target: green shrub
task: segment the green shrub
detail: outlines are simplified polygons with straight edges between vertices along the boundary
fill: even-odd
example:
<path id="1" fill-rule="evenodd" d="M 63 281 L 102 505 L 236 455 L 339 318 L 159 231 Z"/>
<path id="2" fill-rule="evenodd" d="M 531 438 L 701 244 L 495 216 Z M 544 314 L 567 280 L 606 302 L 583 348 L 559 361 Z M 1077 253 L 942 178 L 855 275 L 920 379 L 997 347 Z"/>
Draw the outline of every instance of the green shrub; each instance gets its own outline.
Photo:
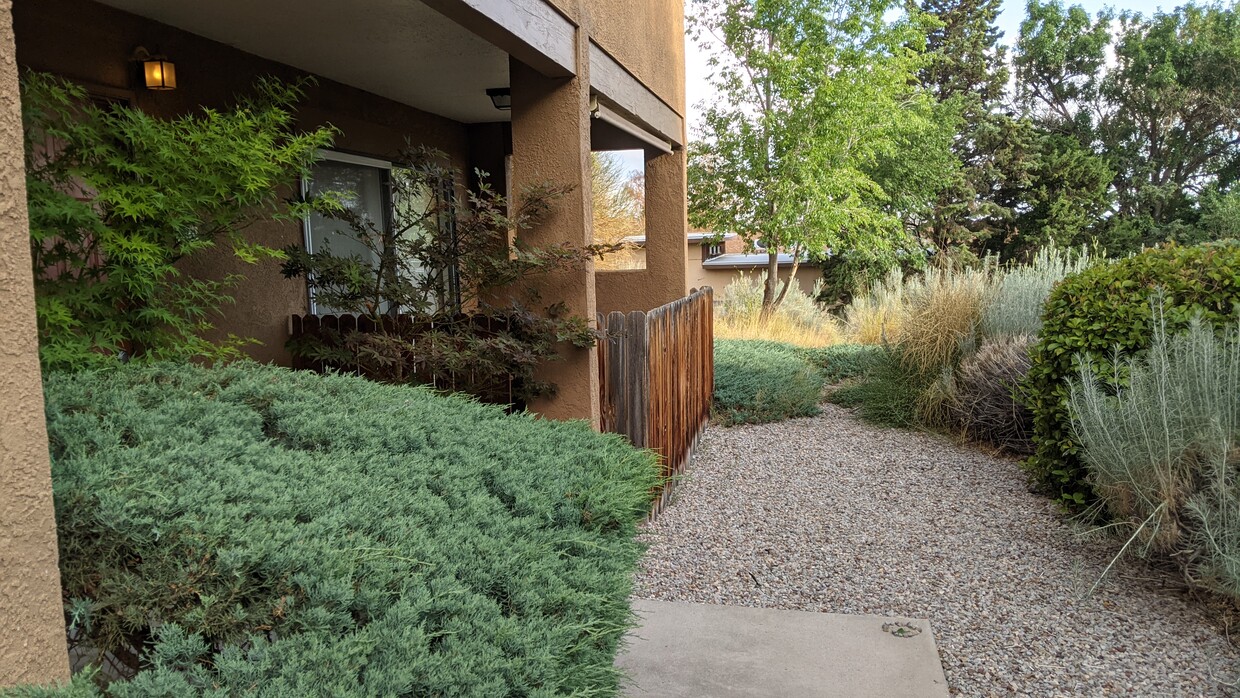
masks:
<path id="1" fill-rule="evenodd" d="M 917 412 L 919 399 L 930 385 L 930 379 L 906 367 L 896 350 L 880 348 L 871 357 L 865 372 L 859 377 L 851 379 L 828 394 L 828 401 L 842 406 L 858 408 L 861 417 L 871 422 L 885 426 L 900 427 L 918 426 Z"/>
<path id="2" fill-rule="evenodd" d="M 318 375 L 244 363 L 215 369 L 161 365 L 48 377 L 47 412 L 66 614 L 75 643 L 111 653 L 133 679 L 110 687 L 113 696 L 613 695 L 618 687 L 613 655 L 631 617 L 627 601 L 639 552 L 634 526 L 647 510 L 656 471 L 652 457 L 583 424 L 544 421 L 417 388 L 380 385 L 355 377 Z"/>
<path id="3" fill-rule="evenodd" d="M 1151 299 L 1160 289 L 1165 296 L 1165 313 L 1169 331 L 1176 332 L 1186 327 L 1191 317 L 1200 312 L 1205 323 L 1220 327 L 1231 318 L 1240 296 L 1240 243 L 1228 241 L 1191 247 L 1170 246 L 1148 250 L 1119 261 L 1094 266 L 1067 278 L 1053 290 L 1046 304 L 1039 340 L 1030 351 L 1031 367 L 1022 387 L 1022 397 L 1033 413 L 1035 453 L 1026 464 L 1035 483 L 1068 501 L 1083 504 L 1092 498 L 1080 457 L 1080 446 L 1072 431 L 1068 407 L 1068 381 L 1078 375 L 1080 361 L 1086 356 L 1093 373 L 1112 391 L 1126 382 L 1126 364 L 1114 362 L 1114 356 L 1134 357 L 1147 348 L 1152 338 Z"/>
<path id="4" fill-rule="evenodd" d="M 826 383 L 835 383 L 863 375 L 874 362 L 880 360 L 884 351 L 882 347 L 870 345 L 843 344 L 820 348 L 801 350 L 806 359 L 819 368 Z"/>
<path id="5" fill-rule="evenodd" d="M 716 418 L 725 424 L 763 423 L 796 417 L 812 416 L 818 413 L 823 387 L 823 376 L 791 345 L 768 341 L 738 340 L 716 340 L 714 353 L 715 361 L 714 408 Z"/>
<path id="6" fill-rule="evenodd" d="M 1071 383 L 1070 402 L 1074 425 L 1094 490 L 1116 524 L 1126 525 L 1137 552 L 1164 554 L 1184 566 L 1189 580 L 1240 601 L 1240 455 L 1240 327 L 1232 325 L 1220 340 L 1212 329 L 1194 319 L 1185 333 L 1169 338 L 1161 321 L 1155 325 L 1153 343 L 1144 359 L 1124 361 L 1128 384 L 1118 397 L 1112 397 L 1086 365 L 1080 366 L 1080 379 Z"/>
<path id="7" fill-rule="evenodd" d="M 285 85 L 273 79 L 259 79 L 253 94 L 227 110 L 200 110 L 164 120 L 135 107 L 116 105 L 105 108 L 92 104 L 84 88 L 40 72 L 23 75 L 21 96 L 26 154 L 27 191 L 40 356 L 44 368 L 62 369 L 113 364 L 119 352 L 142 359 L 230 358 L 247 339 L 234 337 L 216 345 L 204 338 L 240 275 L 201 279 L 185 274 L 185 262 L 226 246 L 239 261 L 254 263 L 280 256 L 278 251 L 246 239 L 245 228 L 263 219 L 299 220 L 306 207 L 282 200 L 282 191 L 307 175 L 319 149 L 330 146 L 334 132 L 330 127 L 299 133 L 294 112 L 306 81 Z"/>
<path id="8" fill-rule="evenodd" d="M 70 681 L 59 684 L 47 685 L 22 685 L 6 687 L 0 687 L 0 698 L 100 698 L 100 693 L 98 687 L 94 682 L 97 672 L 93 669 L 88 668 L 80 673 L 75 674 Z"/>

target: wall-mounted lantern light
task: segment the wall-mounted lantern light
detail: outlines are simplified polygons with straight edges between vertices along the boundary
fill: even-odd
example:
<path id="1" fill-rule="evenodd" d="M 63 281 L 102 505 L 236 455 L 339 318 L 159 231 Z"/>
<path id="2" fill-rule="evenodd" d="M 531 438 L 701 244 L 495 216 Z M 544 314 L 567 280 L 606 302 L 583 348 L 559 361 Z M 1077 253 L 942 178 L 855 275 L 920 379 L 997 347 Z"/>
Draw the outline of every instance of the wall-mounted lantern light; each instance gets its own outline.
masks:
<path id="1" fill-rule="evenodd" d="M 511 97 L 510 88 L 503 87 L 499 88 L 491 88 L 486 90 L 486 94 L 490 97 L 494 107 L 499 110 L 511 110 Z"/>
<path id="2" fill-rule="evenodd" d="M 137 47 L 131 60 L 141 64 L 144 83 L 148 89 L 161 91 L 174 90 L 177 86 L 175 64 L 169 61 L 162 55 L 152 54 L 143 47 Z"/>

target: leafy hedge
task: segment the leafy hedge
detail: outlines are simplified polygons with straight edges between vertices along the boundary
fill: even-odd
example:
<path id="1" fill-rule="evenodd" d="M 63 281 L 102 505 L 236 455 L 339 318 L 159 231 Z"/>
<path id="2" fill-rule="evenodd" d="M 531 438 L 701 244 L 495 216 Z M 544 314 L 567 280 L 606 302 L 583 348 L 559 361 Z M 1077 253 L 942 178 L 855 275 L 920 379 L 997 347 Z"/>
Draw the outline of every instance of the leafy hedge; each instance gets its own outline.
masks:
<path id="1" fill-rule="evenodd" d="M 716 340 L 714 349 L 715 367 L 714 404 L 716 418 L 725 424 L 763 423 L 818 414 L 824 380 L 820 372 L 805 359 L 797 347 L 779 342 L 744 340 Z"/>
<path id="2" fill-rule="evenodd" d="M 1078 356 L 1087 356 L 1094 374 L 1112 391 L 1126 382 L 1127 364 L 1113 362 L 1117 354 L 1132 358 L 1148 348 L 1153 337 L 1151 298 L 1160 291 L 1165 294 L 1165 314 L 1169 333 L 1183 330 L 1196 312 L 1209 324 L 1221 327 L 1234 317 L 1236 304 L 1240 301 L 1240 242 L 1230 241 L 1190 247 L 1169 246 L 1147 250 L 1117 262 L 1093 266 L 1064 280 L 1052 292 L 1046 303 L 1039 340 L 1030 351 L 1031 366 L 1022 387 L 1024 401 L 1032 411 L 1035 452 L 1026 465 L 1036 483 L 1072 503 L 1083 504 L 1092 498 L 1081 457 L 1081 450 L 1071 425 L 1068 408 L 1069 380 L 1078 377 Z"/>
<path id="3" fill-rule="evenodd" d="M 215 369 L 162 366 L 49 377 L 45 388 L 67 619 L 86 644 L 124 658 L 129 650 L 143 652 L 136 678 L 109 687 L 114 696 L 493 696 L 614 695 L 618 686 L 613 654 L 631 619 L 627 599 L 640 549 L 634 538 L 636 521 L 646 512 L 656 473 L 653 458 L 583 424 L 543 421 L 420 389 L 244 364 Z"/>

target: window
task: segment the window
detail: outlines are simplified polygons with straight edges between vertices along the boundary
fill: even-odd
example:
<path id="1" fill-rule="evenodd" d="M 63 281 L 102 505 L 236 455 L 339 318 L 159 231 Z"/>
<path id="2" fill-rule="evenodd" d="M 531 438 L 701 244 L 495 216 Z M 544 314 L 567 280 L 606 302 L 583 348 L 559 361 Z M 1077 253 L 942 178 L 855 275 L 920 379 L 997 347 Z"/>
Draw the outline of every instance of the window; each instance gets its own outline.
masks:
<path id="1" fill-rule="evenodd" d="M 724 243 L 715 243 L 705 245 L 705 251 L 703 255 L 703 259 L 706 260 L 722 255 L 724 251 Z"/>
<path id="2" fill-rule="evenodd" d="M 315 165 L 310 179 L 303 182 L 303 194 L 310 197 L 331 192 L 340 197 L 343 204 L 372 223 L 377 229 L 382 230 L 392 225 L 396 209 L 404 213 L 425 211 L 430 203 L 429 192 L 423 192 L 412 201 L 393 201 L 392 177 L 402 175 L 402 169 L 384 160 L 334 152 L 324 152 L 320 161 Z M 364 263 L 377 266 L 380 256 L 356 238 L 344 222 L 313 213 L 304 221 L 305 248 L 312 253 L 328 250 L 336 257 L 357 257 Z M 316 303 L 313 286 L 309 290 L 310 311 L 315 314 L 338 314 L 338 310 Z M 407 264 L 404 271 L 411 279 L 425 272 L 415 263 Z"/>

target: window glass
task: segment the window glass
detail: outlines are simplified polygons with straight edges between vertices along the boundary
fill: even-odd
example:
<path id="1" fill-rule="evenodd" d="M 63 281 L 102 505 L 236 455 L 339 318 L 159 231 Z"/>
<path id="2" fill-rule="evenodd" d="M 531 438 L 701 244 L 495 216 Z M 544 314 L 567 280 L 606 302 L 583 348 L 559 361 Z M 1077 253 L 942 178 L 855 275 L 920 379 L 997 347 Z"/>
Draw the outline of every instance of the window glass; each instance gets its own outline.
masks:
<path id="1" fill-rule="evenodd" d="M 313 214 L 306 220 L 306 247 L 312 254 L 326 250 L 334 256 L 356 258 L 376 268 L 380 260 L 380 252 L 371 249 L 381 244 L 383 233 L 401 235 L 404 240 L 432 234 L 426 226 L 428 220 L 441 227 L 445 234 L 443 239 L 450 240 L 455 220 L 446 205 L 438 216 L 430 208 L 439 204 L 415 171 L 379 160 L 337 153 L 325 153 L 304 185 L 305 194 L 309 197 L 331 193 L 344 205 L 367 221 L 360 233 L 336 218 Z M 426 269 L 408 254 L 401 254 L 401 276 L 422 288 L 428 288 L 428 307 L 420 309 L 432 311 L 459 304 L 454 264 L 449 270 Z M 318 314 L 340 314 L 340 310 L 316 302 L 312 287 L 310 291 L 311 312 Z M 450 202 L 453 194 L 451 182 L 445 182 L 441 200 Z M 359 239 L 359 235 L 375 236 L 370 246 Z M 389 312 L 386 304 L 379 312 Z"/>
<path id="2" fill-rule="evenodd" d="M 306 195 L 312 197 L 330 192 L 336 195 L 344 206 L 369 220 L 375 231 L 380 231 L 386 223 L 386 204 L 384 192 L 387 172 L 381 168 L 324 159 L 315 165 L 312 177 L 306 184 Z M 368 264 L 378 264 L 378 255 L 367 247 L 345 223 L 316 213 L 308 217 L 306 241 L 308 252 L 317 253 L 328 249 L 335 257 L 354 257 Z M 315 303 L 311 289 L 311 310 L 317 314 L 334 314 L 339 310 Z"/>

